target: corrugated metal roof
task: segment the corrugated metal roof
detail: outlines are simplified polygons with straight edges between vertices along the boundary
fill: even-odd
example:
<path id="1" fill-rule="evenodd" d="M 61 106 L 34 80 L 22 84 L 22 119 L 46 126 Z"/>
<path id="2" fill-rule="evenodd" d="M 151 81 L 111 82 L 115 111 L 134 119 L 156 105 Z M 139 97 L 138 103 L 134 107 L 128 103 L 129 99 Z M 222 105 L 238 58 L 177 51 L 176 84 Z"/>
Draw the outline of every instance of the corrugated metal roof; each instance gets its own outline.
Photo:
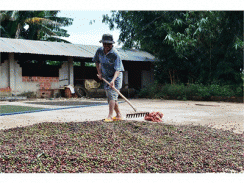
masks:
<path id="1" fill-rule="evenodd" d="M 26 53 L 35 54 L 52 55 L 63 56 L 84 57 L 93 57 L 93 54 L 90 53 L 82 49 L 78 46 L 73 44 L 69 44 L 65 43 L 57 42 L 37 41 L 31 40 L 18 39 L 0 38 L 0 52 L 4 52 L 11 53 L 9 52 L 18 53 Z"/>
<path id="2" fill-rule="evenodd" d="M 123 60 L 136 61 L 155 61 L 155 60 L 154 56 L 147 52 L 142 51 L 138 50 L 134 49 L 136 50 L 124 50 L 120 48 L 118 49 L 117 49 L 123 59 Z"/>
<path id="3" fill-rule="evenodd" d="M 96 51 L 100 46 L 89 45 L 73 44 L 57 42 L 40 41 L 28 40 L 20 39 L 0 38 L 0 52 L 15 53 L 21 53 L 40 54 L 44 55 L 63 56 L 67 56 L 85 58 L 93 58 Z M 118 51 L 120 55 L 122 60 L 133 61 L 154 61 L 154 56 L 146 52 L 137 50 L 124 50 L 120 48 L 116 48 Z"/>
<path id="4" fill-rule="evenodd" d="M 94 56 L 97 50 L 100 46 L 92 45 L 87 45 L 75 44 L 77 45 L 82 49 L 92 54 L 93 56 L 91 57 L 95 57 Z"/>
<path id="5" fill-rule="evenodd" d="M 147 52 L 136 50 L 124 50 L 120 48 L 116 48 L 120 55 L 122 60 L 133 61 L 155 61 L 155 60 L 154 56 Z M 79 45 L 80 48 L 83 49 L 88 52 L 94 55 L 99 47 L 101 47 L 102 46 L 88 45 Z"/>

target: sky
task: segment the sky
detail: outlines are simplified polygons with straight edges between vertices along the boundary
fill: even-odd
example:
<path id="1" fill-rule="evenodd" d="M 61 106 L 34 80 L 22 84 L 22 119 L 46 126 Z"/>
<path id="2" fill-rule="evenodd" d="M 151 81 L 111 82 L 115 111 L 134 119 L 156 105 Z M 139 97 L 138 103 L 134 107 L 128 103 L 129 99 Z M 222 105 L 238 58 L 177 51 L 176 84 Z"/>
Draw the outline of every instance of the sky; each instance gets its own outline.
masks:
<path id="1" fill-rule="evenodd" d="M 119 36 L 120 33 L 118 29 L 114 30 L 110 30 L 108 25 L 104 23 L 102 23 L 102 19 L 103 19 L 102 15 L 108 14 L 109 16 L 111 15 L 111 11 L 89 10 L 71 10 L 73 11 L 65 10 L 61 10 L 58 15 L 60 17 L 66 17 L 73 18 L 73 24 L 69 26 L 63 28 L 69 32 L 67 33 L 71 36 L 67 38 L 62 38 L 69 41 L 74 44 L 96 45 L 101 46 L 102 44 L 98 42 L 102 39 L 102 35 L 108 33 L 113 35 L 113 38 L 116 43 L 114 45 L 115 47 L 119 47 L 118 42 L 117 43 Z M 96 21 L 94 23 L 93 20 L 91 25 L 90 23 L 91 19 Z"/>

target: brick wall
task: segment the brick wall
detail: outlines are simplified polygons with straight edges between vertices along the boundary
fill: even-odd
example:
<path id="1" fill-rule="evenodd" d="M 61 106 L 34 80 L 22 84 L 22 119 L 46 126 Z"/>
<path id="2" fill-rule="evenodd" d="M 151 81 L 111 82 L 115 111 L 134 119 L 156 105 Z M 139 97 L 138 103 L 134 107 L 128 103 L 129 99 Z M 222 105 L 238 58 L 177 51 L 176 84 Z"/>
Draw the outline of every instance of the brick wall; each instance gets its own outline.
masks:
<path id="1" fill-rule="evenodd" d="M 0 88 L 0 92 L 11 92 L 11 88 L 9 87 L 5 87 L 7 88 Z"/>
<path id="2" fill-rule="evenodd" d="M 54 83 L 58 83 L 59 81 L 59 77 L 47 77 L 31 76 L 22 76 L 22 82 L 38 82 L 39 84 L 39 93 L 40 97 L 52 97 L 53 90 L 51 88 L 51 83 L 56 82 Z"/>

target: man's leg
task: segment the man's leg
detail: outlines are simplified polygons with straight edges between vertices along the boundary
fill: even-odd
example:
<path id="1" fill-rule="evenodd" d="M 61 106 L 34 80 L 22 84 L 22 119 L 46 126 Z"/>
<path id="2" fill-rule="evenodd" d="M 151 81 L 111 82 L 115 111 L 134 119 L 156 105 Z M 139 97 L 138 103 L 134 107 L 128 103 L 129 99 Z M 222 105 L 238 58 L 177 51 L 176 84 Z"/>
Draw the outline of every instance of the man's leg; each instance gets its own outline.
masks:
<path id="1" fill-rule="evenodd" d="M 109 109 L 109 113 L 107 119 L 112 119 L 113 115 L 113 113 L 115 106 L 115 100 L 113 100 L 112 90 L 111 89 L 107 89 L 109 90 L 106 90 L 106 95 L 108 99 Z"/>
<path id="2" fill-rule="evenodd" d="M 114 109 L 116 113 L 116 117 L 118 118 L 122 118 L 122 116 L 119 108 L 118 101 L 115 101 L 115 105 Z"/>
<path id="3" fill-rule="evenodd" d="M 118 94 L 116 93 L 115 107 L 114 109 L 116 113 L 116 118 L 122 118 L 122 116 L 119 108 L 118 99 Z M 120 73 L 120 74 L 115 82 L 115 86 L 120 92 L 121 87 L 122 89 L 122 84 L 123 76 L 121 72 Z"/>
<path id="4" fill-rule="evenodd" d="M 111 89 L 110 89 L 106 91 L 107 93 L 108 100 L 109 106 L 109 111 L 108 118 L 106 119 L 111 119 L 113 116 L 113 112 L 115 109 L 116 115 L 117 118 L 121 118 L 122 117 L 121 114 L 118 103 L 118 94 L 114 91 Z"/>
<path id="5" fill-rule="evenodd" d="M 113 111 L 115 107 L 115 100 L 109 100 L 109 114 L 107 118 L 108 119 L 112 119 L 113 115 Z"/>

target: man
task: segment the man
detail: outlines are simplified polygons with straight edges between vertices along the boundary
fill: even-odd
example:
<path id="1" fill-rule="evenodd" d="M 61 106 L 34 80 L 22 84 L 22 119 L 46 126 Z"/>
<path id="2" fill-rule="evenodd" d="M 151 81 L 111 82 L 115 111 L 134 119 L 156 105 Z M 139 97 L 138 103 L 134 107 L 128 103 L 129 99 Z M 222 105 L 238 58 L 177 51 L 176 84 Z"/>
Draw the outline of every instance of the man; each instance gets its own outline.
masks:
<path id="1" fill-rule="evenodd" d="M 105 86 L 104 86 L 108 100 L 109 106 L 109 112 L 108 117 L 103 121 L 108 122 L 109 122 L 122 119 L 122 116 L 119 108 L 118 101 L 118 94 L 111 88 L 114 87 L 119 90 L 121 89 L 123 76 L 124 67 L 120 58 L 119 54 L 116 49 L 114 49 L 112 44 L 114 44 L 113 38 L 112 35 L 108 34 L 104 34 L 101 41 L 99 42 L 103 44 L 103 47 L 102 47 L 97 50 L 93 60 L 96 64 L 96 66 L 98 74 L 98 78 L 102 81 L 102 77 L 107 80 L 110 84 L 110 85 L 104 83 Z M 117 116 L 113 117 L 113 110 L 115 110 Z"/>

